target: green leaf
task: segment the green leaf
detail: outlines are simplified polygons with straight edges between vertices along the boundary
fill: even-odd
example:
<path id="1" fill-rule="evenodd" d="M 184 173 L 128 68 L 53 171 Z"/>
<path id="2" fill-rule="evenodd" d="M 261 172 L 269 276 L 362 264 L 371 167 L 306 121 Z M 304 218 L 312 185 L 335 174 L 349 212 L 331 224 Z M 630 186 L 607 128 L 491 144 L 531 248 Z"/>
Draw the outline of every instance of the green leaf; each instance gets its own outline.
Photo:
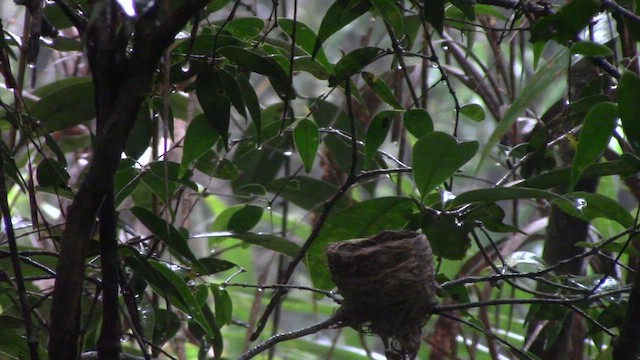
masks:
<path id="1" fill-rule="evenodd" d="M 210 287 L 212 295 L 214 296 L 215 308 L 215 312 L 218 326 L 220 327 L 231 324 L 232 320 L 233 305 L 232 300 L 227 290 L 216 284 L 212 284 Z"/>
<path id="2" fill-rule="evenodd" d="M 623 154 L 623 160 L 610 161 L 602 163 L 596 163 L 589 166 L 583 172 L 582 177 L 596 177 L 616 175 L 620 175 L 623 177 L 629 176 L 640 171 L 640 164 L 627 156 L 631 154 Z M 534 188 L 538 188 L 542 189 L 560 186 L 564 186 L 568 187 L 572 171 L 572 167 L 565 168 L 548 171 L 542 174 L 530 178 L 516 184 L 517 187 Z"/>
<path id="3" fill-rule="evenodd" d="M 247 115 L 245 107 L 245 102 L 237 80 L 230 72 L 224 69 L 220 69 L 220 74 L 227 94 L 232 104 L 241 116 L 247 119 Z"/>
<path id="4" fill-rule="evenodd" d="M 322 289 L 330 289 L 334 286 L 327 266 L 325 251 L 329 244 L 337 241 L 372 236 L 384 230 L 402 229 L 407 224 L 413 213 L 415 206 L 414 200 L 404 197 L 383 197 L 365 201 L 330 215 L 322 228 L 318 237 L 313 243 L 306 256 L 306 263 L 315 287 Z"/>
<path id="5" fill-rule="evenodd" d="M 584 121 L 584 125 L 580 132 L 579 140 L 573 164 L 569 189 L 573 190 L 580 179 L 585 169 L 596 161 L 607 147 L 614 131 L 617 125 L 618 113 L 616 104 L 605 102 L 597 105 L 589 111 Z"/>
<path id="6" fill-rule="evenodd" d="M 416 185 L 423 199 L 429 193 L 453 175 L 477 153 L 479 145 L 477 141 L 468 141 L 460 142 L 452 136 L 443 132 L 430 132 L 419 140 L 414 146 L 413 151 L 413 174 Z"/>
<path id="7" fill-rule="evenodd" d="M 205 315 L 202 304 L 198 302 L 184 280 L 169 268 L 170 265 L 156 261 L 150 259 L 149 263 L 157 272 L 163 276 L 166 281 L 173 287 L 183 300 L 188 312 L 192 317 L 206 332 L 210 339 L 216 339 L 220 340 L 222 337 L 220 331 L 215 322 L 215 318 L 212 319 Z"/>
<path id="8" fill-rule="evenodd" d="M 469 229 L 463 221 L 455 216 L 449 215 L 445 215 L 426 220 L 422 228 L 423 233 L 425 234 L 431 243 L 433 254 L 440 257 L 451 260 L 462 260 L 466 255 L 467 251 L 471 246 L 471 242 L 469 236 Z"/>
<path id="9" fill-rule="evenodd" d="M 243 233 L 237 233 L 226 231 L 214 231 L 191 236 L 191 239 L 210 238 L 218 239 L 233 238 L 241 240 L 249 244 L 257 245 L 270 250 L 292 257 L 296 256 L 301 248 L 297 244 L 285 238 L 270 234 L 262 233 L 251 233 L 247 232 Z"/>
<path id="10" fill-rule="evenodd" d="M 188 126 L 184 140 L 183 153 L 182 159 L 180 167 L 179 177 L 183 177 L 193 162 L 209 151 L 219 139 L 220 135 L 216 129 L 207 119 L 203 114 L 202 114 L 195 117 Z"/>
<path id="11" fill-rule="evenodd" d="M 153 345 L 161 346 L 174 337 L 181 327 L 181 321 L 175 313 L 162 308 L 155 308 L 155 321 L 153 335 Z"/>
<path id="12" fill-rule="evenodd" d="M 294 176 L 277 179 L 270 183 L 266 187 L 269 192 L 274 193 L 300 207 L 306 210 L 313 210 L 318 208 L 327 200 L 339 191 L 339 187 L 330 183 L 313 178 L 304 176 Z M 336 205 L 336 209 L 341 209 L 347 206 L 350 201 L 354 201 L 346 194 Z"/>
<path id="13" fill-rule="evenodd" d="M 30 107 L 30 115 L 35 118 L 40 120 L 44 128 L 50 132 L 66 129 L 78 125 L 95 118 L 94 93 L 93 83 L 90 78 L 81 78 L 81 80 L 71 82 L 62 80 L 60 86 L 49 85 L 48 89 L 52 91 L 47 91 L 41 98 Z M 41 89 L 43 92 L 47 90 Z"/>
<path id="14" fill-rule="evenodd" d="M 365 143 L 365 155 L 364 166 L 368 166 L 380 147 L 384 142 L 387 136 L 389 130 L 393 122 L 393 118 L 399 113 L 397 111 L 389 110 L 378 113 L 372 120 L 367 131 Z"/>
<path id="15" fill-rule="evenodd" d="M 256 52 L 242 48 L 242 47 L 229 46 L 218 49 L 218 53 L 242 68 L 262 75 L 268 76 L 271 83 L 274 89 L 282 99 L 289 94 L 289 84 L 288 77 L 283 68 L 271 57 L 261 55 Z"/>
<path id="16" fill-rule="evenodd" d="M 198 259 L 205 271 L 203 272 L 199 272 L 199 275 L 210 275 L 225 271 L 233 268 L 238 266 L 232 262 L 221 259 L 208 257 L 206 258 L 202 258 Z"/>
<path id="17" fill-rule="evenodd" d="M 67 184 L 70 178 L 70 176 L 64 168 L 56 161 L 50 158 L 44 158 L 38 166 L 36 176 L 39 185 L 43 187 L 49 187 L 60 188 L 64 189 L 68 187 Z"/>
<path id="18" fill-rule="evenodd" d="M 142 207 L 133 207 L 130 210 L 133 215 L 150 231 L 170 249 L 175 253 L 188 260 L 192 261 L 193 265 L 199 269 L 204 270 L 199 264 L 198 260 L 192 252 L 188 244 L 187 240 L 178 229 L 154 213 Z"/>
<path id="19" fill-rule="evenodd" d="M 277 20 L 280 28 L 292 38 L 294 24 L 295 22 L 296 36 L 295 43 L 310 55 L 314 53 L 314 49 L 317 39 L 315 32 L 302 22 L 286 18 L 281 18 Z M 313 58 L 323 65 L 326 71 L 330 71 L 333 67 L 327 58 L 322 48 L 320 48 Z"/>
<path id="20" fill-rule="evenodd" d="M 359 72 L 386 51 L 380 48 L 374 47 L 363 47 L 352 51 L 340 59 L 334 68 L 335 75 L 329 78 L 329 86 L 333 87 L 348 79 L 351 76 Z"/>
<path id="21" fill-rule="evenodd" d="M 468 20 L 473 21 L 477 20 L 476 19 L 474 7 L 475 1 L 471 0 L 450 0 L 451 4 L 453 5 L 463 12 Z"/>
<path id="22" fill-rule="evenodd" d="M 10 329 L 0 329 L 0 358 L 8 360 L 16 360 L 31 359 L 30 351 L 25 337 L 21 333 L 21 331 Z M 39 345 L 37 350 L 39 358 L 44 359 L 48 358 L 46 351 Z"/>
<path id="23" fill-rule="evenodd" d="M 373 89 L 377 97 L 381 100 L 395 109 L 403 109 L 402 105 L 399 102 L 385 81 L 371 73 L 367 72 L 362 72 L 361 76 L 365 81 L 369 87 Z"/>
<path id="24" fill-rule="evenodd" d="M 485 113 L 484 109 L 481 105 L 477 104 L 469 104 L 462 106 L 460 109 L 460 113 L 477 122 L 482 122 L 485 118 Z"/>
<path id="25" fill-rule="evenodd" d="M 139 111 L 133 128 L 131 131 L 126 143 L 125 150 L 126 155 L 134 159 L 139 159 L 146 151 L 150 145 L 150 141 L 152 137 L 154 128 L 154 123 L 151 117 L 151 111 L 148 104 L 144 104 Z"/>
<path id="26" fill-rule="evenodd" d="M 638 94 L 640 94 L 640 77 L 629 71 L 624 71 L 623 75 L 620 81 L 618 89 L 619 100 L 618 105 L 618 109 L 625 135 L 636 153 L 640 153 L 640 122 L 637 117 L 640 112 L 640 103 L 638 100 Z"/>
<path id="27" fill-rule="evenodd" d="M 512 126 L 518 118 L 524 114 L 529 106 L 540 98 L 550 85 L 554 84 L 554 80 L 566 71 L 570 57 L 566 48 L 563 48 L 548 61 L 545 67 L 540 69 L 533 77 L 511 105 L 502 118 L 487 141 L 481 152 L 481 157 L 478 166 L 479 169 L 484 160 Z"/>
<path id="28" fill-rule="evenodd" d="M 296 123 L 293 133 L 296 148 L 303 162 L 305 170 L 308 174 L 312 170 L 313 165 L 320 142 L 320 135 L 318 127 L 312 120 L 305 118 Z"/>
<path id="29" fill-rule="evenodd" d="M 261 111 L 259 101 L 254 89 L 248 79 L 243 73 L 238 73 L 238 85 L 246 106 L 251 116 L 256 132 L 257 139 L 256 140 L 256 144 L 260 145 L 262 141 L 261 136 L 262 132 L 261 125 Z"/>
<path id="30" fill-rule="evenodd" d="M 320 50 L 322 45 L 330 36 L 362 15 L 370 9 L 372 5 L 369 0 L 336 0 L 326 12 L 322 20 L 316 41 L 313 48 L 311 55 L 315 58 Z"/>
<path id="31" fill-rule="evenodd" d="M 228 151 L 228 135 L 229 127 L 231 102 L 222 82 L 219 72 L 209 68 L 199 74 L 196 80 L 196 94 L 199 102 L 204 112 L 205 117 L 223 139 L 225 147 Z"/>
<path id="32" fill-rule="evenodd" d="M 438 31 L 441 35 L 443 31 L 444 22 L 445 4 L 445 0 L 423 0 L 424 12 L 424 16 L 427 21 Z"/>
<path id="33" fill-rule="evenodd" d="M 264 209 L 261 207 L 253 205 L 247 205 L 236 210 L 233 214 L 229 219 L 227 226 L 228 230 L 234 232 L 242 233 L 247 232 L 253 228 L 258 224 L 262 217 Z"/>
<path id="34" fill-rule="evenodd" d="M 608 56 L 613 55 L 613 51 L 607 46 L 587 41 L 579 41 L 572 44 L 570 48 L 571 54 L 575 54 L 593 57 L 602 56 Z"/>
<path id="35" fill-rule="evenodd" d="M 382 17 L 386 23 L 390 25 L 393 29 L 396 36 L 400 37 L 404 32 L 403 14 L 402 11 L 396 4 L 393 0 L 371 0 L 372 5 L 378 12 Z"/>
<path id="36" fill-rule="evenodd" d="M 255 37 L 261 33 L 264 27 L 264 20 L 254 17 L 240 17 L 232 20 L 225 26 L 225 30 L 234 36 L 244 40 L 249 40 Z"/>
<path id="37" fill-rule="evenodd" d="M 606 196 L 597 193 L 577 192 L 572 192 L 565 197 L 570 201 L 558 201 L 554 202 L 560 209 L 569 214 L 584 220 L 589 221 L 599 218 L 606 218 L 617 222 L 626 228 L 634 227 L 634 217 L 618 202 Z"/>
<path id="38" fill-rule="evenodd" d="M 405 112 L 403 120 L 408 132 L 415 137 L 419 139 L 426 135 L 427 133 L 432 132 L 434 128 L 432 119 L 428 112 L 424 109 L 420 108 L 410 109 Z"/>
<path id="39" fill-rule="evenodd" d="M 546 199 L 552 201 L 563 197 L 550 191 L 545 190 L 517 187 L 498 187 L 496 188 L 489 188 L 473 190 L 465 192 L 457 196 L 450 204 L 451 208 L 472 203 L 491 202 L 491 203 L 504 200 L 525 199 Z"/>
<path id="40" fill-rule="evenodd" d="M 531 31 L 531 42 L 538 42 L 552 40 L 562 44 L 575 39 L 579 32 L 588 26 L 594 15 L 596 15 L 600 8 L 600 2 L 597 0 L 573 0 L 563 7 L 557 12 L 551 15 L 545 16 L 536 22 Z"/>

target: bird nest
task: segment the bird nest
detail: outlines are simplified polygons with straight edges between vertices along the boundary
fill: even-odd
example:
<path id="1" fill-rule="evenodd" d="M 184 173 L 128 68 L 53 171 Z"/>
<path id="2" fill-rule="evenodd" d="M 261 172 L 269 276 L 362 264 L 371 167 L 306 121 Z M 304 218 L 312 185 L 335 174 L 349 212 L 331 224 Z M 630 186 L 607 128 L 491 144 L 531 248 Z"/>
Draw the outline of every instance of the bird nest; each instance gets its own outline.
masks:
<path id="1" fill-rule="evenodd" d="M 434 274 L 431 247 L 425 235 L 409 231 L 384 231 L 376 236 L 333 243 L 327 249 L 328 262 L 333 280 L 344 299 L 340 313 L 346 324 L 363 333 L 372 333 L 381 337 L 387 349 L 387 358 L 397 360 L 414 359 L 421 343 L 421 329 L 425 324 L 436 302 L 436 285 Z"/>

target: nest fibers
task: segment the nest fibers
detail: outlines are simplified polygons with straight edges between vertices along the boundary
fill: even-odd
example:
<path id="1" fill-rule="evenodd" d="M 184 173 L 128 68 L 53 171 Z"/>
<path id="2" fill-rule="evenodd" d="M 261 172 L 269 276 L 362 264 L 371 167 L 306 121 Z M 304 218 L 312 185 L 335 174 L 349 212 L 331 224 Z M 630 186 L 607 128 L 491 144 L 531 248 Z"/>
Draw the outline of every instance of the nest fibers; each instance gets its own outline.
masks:
<path id="1" fill-rule="evenodd" d="M 409 231 L 384 231 L 376 236 L 339 242 L 330 245 L 327 250 L 328 263 L 333 280 L 344 299 L 340 313 L 346 324 L 361 332 L 377 334 L 385 343 L 387 359 L 400 360 L 415 359 L 421 342 L 421 330 L 436 303 L 436 286 L 434 275 L 431 247 L 425 235 Z"/>

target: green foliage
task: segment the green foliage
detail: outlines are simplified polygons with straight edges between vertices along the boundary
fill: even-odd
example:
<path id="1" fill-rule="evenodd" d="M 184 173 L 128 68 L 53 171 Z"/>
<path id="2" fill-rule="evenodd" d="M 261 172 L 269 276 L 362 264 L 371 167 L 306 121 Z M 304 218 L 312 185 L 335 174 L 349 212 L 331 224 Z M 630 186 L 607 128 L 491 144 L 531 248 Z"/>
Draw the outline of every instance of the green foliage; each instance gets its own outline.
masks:
<path id="1" fill-rule="evenodd" d="M 0 161 L 0 204 L 4 227 L 0 251 L 0 357 L 12 359 L 46 358 L 45 345 L 55 338 L 47 318 L 57 294 L 48 289 L 72 253 L 84 271 L 73 274 L 75 283 L 81 283 L 81 350 L 87 357 L 98 347 L 109 306 L 109 269 L 119 275 L 115 307 L 121 313 L 122 352 L 139 354 L 161 348 L 174 357 L 183 347 L 188 359 L 245 359 L 248 335 L 269 302 L 276 305 L 260 341 L 274 332 L 309 326 L 308 321 L 343 314 L 346 292 L 336 288 L 325 254 L 329 244 L 369 237 L 386 230 L 411 230 L 427 235 L 434 255 L 435 266 L 440 317 L 458 311 L 463 332 L 430 320 L 421 333 L 435 334 L 448 344 L 468 344 L 446 350 L 460 358 L 549 358 L 533 348 L 529 327 L 540 326 L 540 340 L 550 345 L 563 337 L 563 322 L 579 310 L 588 330 L 584 352 L 573 356 L 593 359 L 612 358 L 609 350 L 626 316 L 640 304 L 630 304 L 629 266 L 637 263 L 640 253 L 633 245 L 639 195 L 640 149 L 640 85 L 634 48 L 640 26 L 630 14 L 594 0 L 575 0 L 554 8 L 537 2 L 482 4 L 469 0 L 392 1 L 372 0 L 297 1 L 294 5 L 260 0 L 253 6 L 226 0 L 215 0 L 195 10 L 195 1 L 170 0 L 158 9 L 141 9 L 150 2 L 132 2 L 139 15 L 103 17 L 107 10 L 81 0 L 66 8 L 62 2 L 44 2 L 42 33 L 20 35 L 25 27 L 37 31 L 28 18 L 5 20 L 0 45 Z M 273 350 L 273 359 L 361 359 L 382 356 L 384 349 L 375 337 L 360 337 L 365 325 L 340 332 L 332 344 L 309 337 L 284 341 Z M 568 217 L 572 225 L 567 245 L 547 242 Z M 637 1 L 620 1 L 629 12 L 637 13 Z M 423 344 L 417 358 L 428 358 L 434 349 Z M 585 271 L 567 272 L 564 265 L 575 262 Z M 146 52 L 158 55 L 140 63 L 133 61 Z M 485 336 L 492 349 L 472 345 Z M 172 31 L 145 32 L 165 23 Z M 48 23 L 60 29 L 78 28 L 54 33 Z M 6 4 L 15 15 L 20 5 Z M 109 259 L 109 246 L 120 258 Z M 399 269 L 379 269 L 383 275 Z M 108 208 L 112 191 L 115 208 Z"/>

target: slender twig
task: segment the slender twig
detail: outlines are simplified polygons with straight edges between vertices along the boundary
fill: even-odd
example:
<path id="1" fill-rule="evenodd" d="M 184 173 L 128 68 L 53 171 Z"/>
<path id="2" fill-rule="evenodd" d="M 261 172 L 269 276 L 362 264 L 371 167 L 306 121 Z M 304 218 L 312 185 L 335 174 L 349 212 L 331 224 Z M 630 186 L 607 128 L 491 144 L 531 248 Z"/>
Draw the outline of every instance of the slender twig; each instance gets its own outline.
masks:
<path id="1" fill-rule="evenodd" d="M 271 347 L 281 342 L 295 339 L 312 334 L 313 334 L 331 327 L 335 328 L 345 326 L 341 323 L 343 318 L 338 314 L 334 314 L 333 316 L 324 321 L 308 327 L 293 331 L 276 335 L 248 351 L 238 358 L 238 360 L 248 360 L 267 350 Z"/>

